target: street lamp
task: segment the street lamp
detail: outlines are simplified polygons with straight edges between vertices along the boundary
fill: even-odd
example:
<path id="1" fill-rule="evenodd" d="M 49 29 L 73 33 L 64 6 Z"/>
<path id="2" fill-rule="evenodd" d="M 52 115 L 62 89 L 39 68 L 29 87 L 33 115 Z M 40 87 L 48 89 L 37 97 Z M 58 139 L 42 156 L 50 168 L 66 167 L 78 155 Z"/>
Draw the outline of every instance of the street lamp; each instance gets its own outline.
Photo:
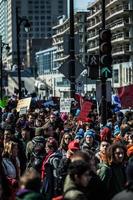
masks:
<path id="1" fill-rule="evenodd" d="M 7 43 L 3 43 L 2 40 L 2 36 L 0 39 L 0 44 L 1 42 L 0 47 L 0 72 L 1 76 L 0 81 L 0 98 L 2 101 L 3 97 L 3 62 L 2 60 L 3 48 L 5 48 L 8 54 L 9 50 L 10 52 L 10 48 L 8 44 Z"/>
<path id="2" fill-rule="evenodd" d="M 19 37 L 21 24 L 24 22 L 24 27 L 26 32 L 28 32 L 30 28 L 30 24 L 27 18 L 23 17 L 20 17 L 18 14 L 18 9 L 16 6 L 16 31 L 17 37 L 16 35 L 17 39 L 17 58 L 18 74 L 18 84 L 19 94 L 19 98 L 20 100 L 22 96 L 21 85 L 21 72 L 20 57 L 20 42 Z"/>

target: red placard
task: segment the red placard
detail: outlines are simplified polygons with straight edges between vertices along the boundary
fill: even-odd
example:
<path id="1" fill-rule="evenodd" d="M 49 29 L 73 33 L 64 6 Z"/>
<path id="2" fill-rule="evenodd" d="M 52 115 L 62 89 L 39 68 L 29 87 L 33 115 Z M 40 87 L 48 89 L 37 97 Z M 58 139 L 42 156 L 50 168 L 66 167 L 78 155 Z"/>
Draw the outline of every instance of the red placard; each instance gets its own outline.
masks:
<path id="1" fill-rule="evenodd" d="M 78 117 L 78 121 L 86 122 L 86 119 L 91 110 L 93 104 L 89 101 L 84 101 L 83 105 L 82 103 L 82 108 L 80 113 Z"/>

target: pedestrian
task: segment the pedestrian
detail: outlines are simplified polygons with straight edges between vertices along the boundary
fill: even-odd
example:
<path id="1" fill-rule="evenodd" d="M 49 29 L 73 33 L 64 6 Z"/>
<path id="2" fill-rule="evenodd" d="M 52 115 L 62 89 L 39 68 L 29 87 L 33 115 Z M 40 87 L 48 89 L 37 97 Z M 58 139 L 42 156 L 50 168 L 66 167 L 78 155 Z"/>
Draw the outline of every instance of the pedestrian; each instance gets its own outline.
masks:
<path id="1" fill-rule="evenodd" d="M 68 174 L 65 181 L 64 188 L 64 200 L 87 200 L 87 196 L 86 196 L 84 191 L 88 184 L 90 179 L 90 170 L 89 165 L 84 161 L 79 160 L 75 161 L 70 164 Z"/>
<path id="2" fill-rule="evenodd" d="M 127 182 L 124 190 L 116 194 L 112 199 L 113 200 L 129 200 L 133 199 L 133 158 L 132 156 L 129 160 L 126 170 L 126 172 Z"/>

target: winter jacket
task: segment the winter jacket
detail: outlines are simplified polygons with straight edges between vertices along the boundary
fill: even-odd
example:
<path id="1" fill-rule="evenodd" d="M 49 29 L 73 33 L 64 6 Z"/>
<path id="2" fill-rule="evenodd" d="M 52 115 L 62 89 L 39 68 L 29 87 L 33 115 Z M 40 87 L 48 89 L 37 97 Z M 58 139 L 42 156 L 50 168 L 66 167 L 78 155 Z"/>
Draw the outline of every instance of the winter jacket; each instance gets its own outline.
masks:
<path id="1" fill-rule="evenodd" d="M 69 175 L 67 175 L 64 186 L 64 200 L 87 200 L 87 196 L 85 194 L 83 188 L 80 187 L 75 184 L 74 181 L 72 181 Z"/>
<path id="2" fill-rule="evenodd" d="M 123 165 L 119 164 L 121 165 L 113 163 L 109 166 L 107 164 L 103 163 L 99 163 L 98 168 L 98 169 L 97 173 L 104 185 L 107 190 L 108 195 L 107 195 L 109 200 L 110 199 L 116 194 L 119 192 L 121 192 L 124 188 L 126 181 L 125 169 Z"/>
<path id="3" fill-rule="evenodd" d="M 17 192 L 16 196 L 16 200 L 44 200 L 43 196 L 39 193 L 26 189 L 21 189 Z"/>

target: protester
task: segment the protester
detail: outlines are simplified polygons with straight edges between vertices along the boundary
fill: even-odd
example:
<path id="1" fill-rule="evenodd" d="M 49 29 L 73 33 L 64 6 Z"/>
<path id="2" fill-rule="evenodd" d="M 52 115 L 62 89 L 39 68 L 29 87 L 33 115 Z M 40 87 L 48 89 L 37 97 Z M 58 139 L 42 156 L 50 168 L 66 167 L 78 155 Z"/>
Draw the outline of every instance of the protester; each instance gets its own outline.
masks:
<path id="1" fill-rule="evenodd" d="M 41 182 L 40 176 L 35 170 L 31 169 L 27 171 L 26 171 L 20 179 L 19 189 L 17 193 L 16 194 L 16 200 L 44 200 L 43 196 L 40 194 Z"/>
<path id="2" fill-rule="evenodd" d="M 133 156 L 131 159 L 130 157 L 126 170 L 127 182 L 125 186 L 125 189 L 119 193 L 114 196 L 112 200 L 129 200 L 133 199 Z"/>
<path id="3" fill-rule="evenodd" d="M 38 195 L 38 199 L 43 197 L 46 200 L 67 198 L 70 194 L 67 190 L 67 196 L 63 191 L 63 187 L 66 192 L 66 186 L 71 189 L 72 193 L 74 192 L 71 183 L 77 191 L 73 198 L 81 199 L 78 195 L 80 193 L 82 198 L 97 200 L 97 193 L 99 198 L 100 199 L 109 200 L 119 192 L 123 190 L 126 183 L 126 177 L 125 172 L 128 161 L 132 158 L 133 152 L 133 121 L 132 123 L 133 115 L 131 111 L 124 114 L 119 111 L 115 113 L 112 108 L 112 115 L 108 108 L 107 113 L 109 117 L 105 126 L 101 126 L 100 122 L 101 118 L 96 106 L 96 101 L 92 101 L 86 96 L 81 101 L 91 101 L 92 105 L 91 110 L 88 110 L 88 114 L 84 114 L 82 120 L 79 115 L 82 114 L 82 102 L 78 103 L 74 101 L 72 103 L 72 108 L 70 113 L 60 113 L 59 106 L 59 101 L 47 107 L 47 100 L 38 100 L 38 98 L 32 98 L 30 106 L 26 113 L 16 112 L 16 107 L 18 99 L 14 97 L 10 99 L 6 108 L 0 110 L 0 117 L 1 121 L 0 128 L 0 179 L 1 191 L 0 196 L 5 200 L 15 200 L 15 193 L 18 188 L 18 182 L 20 181 L 20 189 L 25 188 L 23 192 L 17 193 L 17 199 L 35 199 L 30 193 L 36 193 Z M 70 167 L 73 162 L 85 162 L 82 166 L 89 165 L 89 179 L 84 177 L 84 170 L 82 175 L 78 171 L 82 164 L 75 168 L 75 163 L 72 172 Z M 30 179 L 30 170 L 34 170 L 31 174 L 39 173 L 38 179 L 38 189 L 29 187 L 32 185 L 31 181 L 34 176 Z M 73 176 L 77 177 L 71 180 L 70 173 L 78 173 Z M 76 110 L 81 110 L 78 116 L 74 115 Z M 24 174 L 24 183 L 19 176 Z M 66 185 L 65 179 L 71 184 Z M 25 174 L 25 170 L 29 170 Z M 39 195 L 41 191 L 42 196 Z M 86 184 L 84 186 L 84 180 Z"/>
<path id="4" fill-rule="evenodd" d="M 68 174 L 65 181 L 64 188 L 64 200 L 87 200 L 87 196 L 85 194 L 84 190 L 87 186 L 90 180 L 90 172 L 89 165 L 84 161 L 78 160 L 80 161 L 75 161 L 70 164 Z"/>

